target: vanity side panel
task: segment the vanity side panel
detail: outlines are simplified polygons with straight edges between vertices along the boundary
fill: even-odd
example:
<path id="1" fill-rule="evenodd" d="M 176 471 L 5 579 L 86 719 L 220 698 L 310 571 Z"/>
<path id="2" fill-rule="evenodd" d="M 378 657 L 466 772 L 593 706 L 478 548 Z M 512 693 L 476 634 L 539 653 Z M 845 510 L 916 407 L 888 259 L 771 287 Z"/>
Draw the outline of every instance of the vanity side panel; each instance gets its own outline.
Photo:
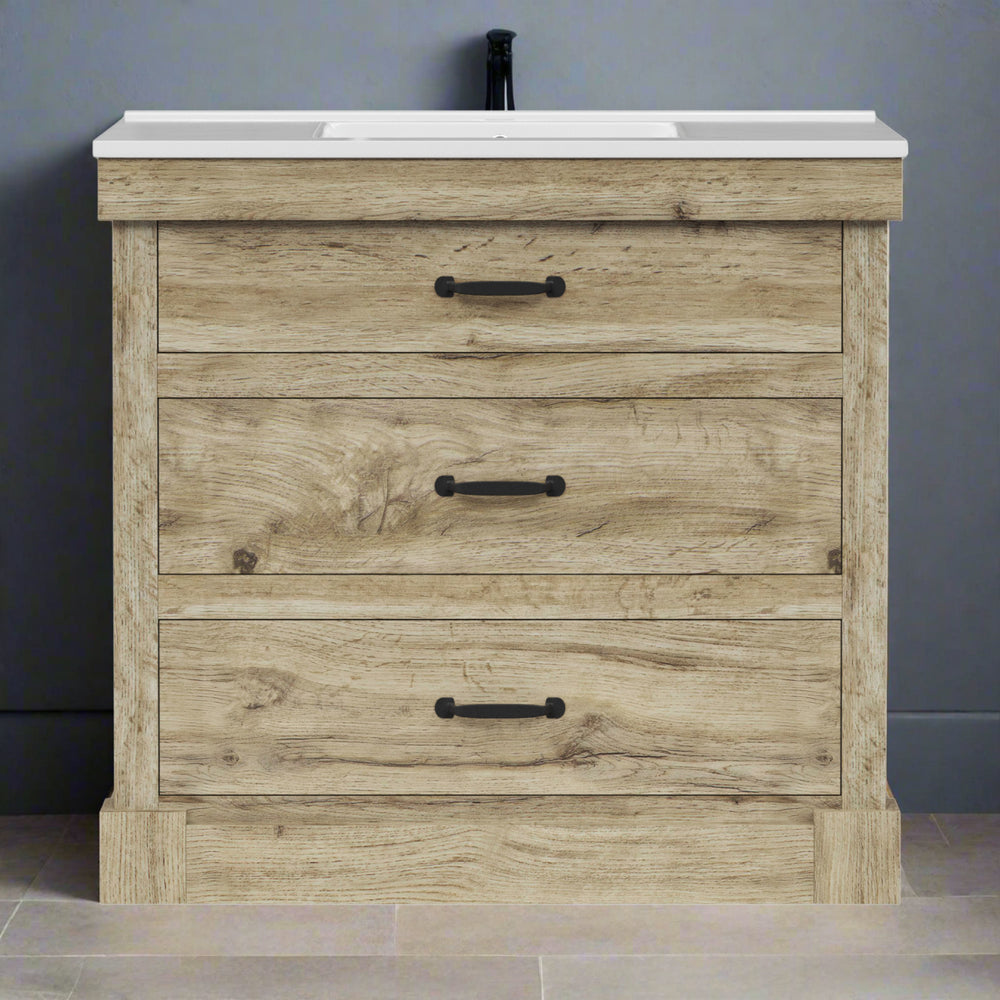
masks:
<path id="1" fill-rule="evenodd" d="M 887 566 L 888 544 L 887 488 L 888 406 L 888 223 L 844 223 L 843 338 L 844 370 L 843 427 L 843 787 L 844 809 L 879 810 L 884 808 L 886 781 L 887 686 Z"/>
<path id="2" fill-rule="evenodd" d="M 115 222 L 112 227 L 113 263 L 113 411 L 114 737 L 114 809 L 147 810 L 158 807 L 158 741 L 157 560 L 158 556 L 157 491 L 157 225 L 151 222 Z"/>

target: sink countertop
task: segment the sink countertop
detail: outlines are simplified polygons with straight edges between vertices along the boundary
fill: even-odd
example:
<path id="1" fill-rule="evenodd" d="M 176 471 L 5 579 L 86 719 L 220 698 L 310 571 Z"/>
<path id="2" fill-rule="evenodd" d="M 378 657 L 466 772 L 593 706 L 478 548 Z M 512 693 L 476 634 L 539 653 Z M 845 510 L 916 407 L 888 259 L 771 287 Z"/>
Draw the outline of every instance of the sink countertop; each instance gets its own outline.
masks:
<path id="1" fill-rule="evenodd" d="M 771 112 L 675 111 L 476 112 L 472 111 L 126 111 L 123 117 L 93 141 L 93 155 L 98 158 L 648 158 L 898 158 L 907 156 L 907 141 L 877 118 L 873 111 Z M 513 127 L 509 138 L 501 131 L 510 124 L 521 128 Z M 554 135 L 544 135 L 547 124 Z"/>

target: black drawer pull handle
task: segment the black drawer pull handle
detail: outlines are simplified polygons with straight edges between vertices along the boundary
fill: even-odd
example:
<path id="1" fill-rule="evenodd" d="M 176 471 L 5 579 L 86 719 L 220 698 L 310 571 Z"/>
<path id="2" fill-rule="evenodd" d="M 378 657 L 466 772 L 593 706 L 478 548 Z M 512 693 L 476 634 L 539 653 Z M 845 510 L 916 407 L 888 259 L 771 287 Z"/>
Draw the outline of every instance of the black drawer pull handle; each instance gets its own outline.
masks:
<path id="1" fill-rule="evenodd" d="M 517 481 L 478 481 L 457 483 L 452 475 L 442 475 L 435 480 L 435 491 L 439 496 L 450 497 L 459 494 L 481 496 L 521 496 L 542 494 L 556 498 L 564 493 L 566 486 L 565 480 L 561 476 L 555 475 L 547 476 L 544 483 Z"/>
<path id="2" fill-rule="evenodd" d="M 564 294 L 566 287 L 564 279 L 558 276 L 550 276 L 543 282 L 509 281 L 473 281 L 457 283 L 453 276 L 441 276 L 436 279 L 434 287 L 438 297 L 452 297 L 456 294 L 483 296 L 518 296 L 544 294 L 550 297 L 559 297 Z"/>
<path id="3" fill-rule="evenodd" d="M 560 698 L 554 697 L 546 698 L 544 705 L 518 704 L 482 704 L 456 705 L 454 698 L 444 697 L 438 699 L 435 704 L 435 713 L 439 718 L 446 719 L 457 717 L 485 719 L 507 719 L 541 717 L 560 718 L 565 714 L 565 702 Z"/>

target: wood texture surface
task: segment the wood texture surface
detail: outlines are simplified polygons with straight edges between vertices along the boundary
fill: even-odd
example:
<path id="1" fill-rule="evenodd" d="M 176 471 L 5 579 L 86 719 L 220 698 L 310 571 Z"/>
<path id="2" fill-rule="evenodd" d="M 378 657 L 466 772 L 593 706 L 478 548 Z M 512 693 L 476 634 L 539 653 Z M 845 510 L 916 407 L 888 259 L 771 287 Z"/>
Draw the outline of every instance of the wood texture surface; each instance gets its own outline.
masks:
<path id="1" fill-rule="evenodd" d="M 882 808 L 886 784 L 887 679 L 888 439 L 888 224 L 844 224 L 844 423 L 843 514 L 844 647 L 843 658 L 844 708 L 844 808 L 862 810 Z"/>
<path id="2" fill-rule="evenodd" d="M 840 397 L 842 393 L 842 358 L 840 354 L 757 354 L 623 353 L 610 360 L 606 353 L 496 354 L 452 355 L 414 353 L 162 354 L 158 358 L 158 396 L 163 397 L 280 397 L 421 398 L 489 397 L 512 398 L 639 398 Z"/>
<path id="3" fill-rule="evenodd" d="M 815 817 L 815 901 L 820 903 L 881 904 L 899 903 L 901 891 L 900 844 L 900 812 L 891 799 L 885 809 L 867 811 L 845 810 L 817 810 Z"/>
<path id="4" fill-rule="evenodd" d="M 167 352 L 416 351 L 840 351 L 841 226 L 833 223 L 751 224 L 631 223 L 464 223 L 446 224 L 162 224 L 160 235 L 160 347 Z M 563 296 L 437 296 L 433 283 L 443 274 L 460 281 L 478 279 L 544 281 L 548 275 L 562 275 L 567 287 Z"/>
<path id="5" fill-rule="evenodd" d="M 114 645 L 114 800 L 118 809 L 155 808 L 157 797 L 157 434 L 156 409 L 157 235 L 155 223 L 116 223 L 112 228 L 114 282 L 112 339 L 112 357 Z"/>
<path id="6" fill-rule="evenodd" d="M 716 574 L 682 575 L 514 575 L 375 575 L 353 574 L 336 576 L 166 575 L 159 578 L 159 613 L 161 618 L 319 619 L 416 618 L 485 619 L 776 619 L 840 619 L 842 604 L 841 578 L 834 575 L 791 575 L 725 576 Z"/>
<path id="7" fill-rule="evenodd" d="M 100 902 L 106 903 L 136 904 L 185 902 L 185 837 L 186 813 L 184 809 L 164 808 L 154 811 L 117 811 L 107 799 L 100 813 Z"/>
<path id="8" fill-rule="evenodd" d="M 448 902 L 535 903 L 810 902 L 813 896 L 813 845 L 810 825 L 721 824 L 631 820 L 625 825 L 618 814 L 606 812 L 607 825 L 499 820 L 477 822 L 473 815 L 460 824 L 434 821 L 326 826 L 286 824 L 274 826 L 191 825 L 187 828 L 188 896 L 190 902 Z"/>
<path id="9" fill-rule="evenodd" d="M 840 547 L 840 401 L 836 400 L 568 400 L 161 400 L 160 405 L 160 560 L 164 573 L 505 572 L 824 573 L 839 568 L 832 554 Z M 449 473 L 459 480 L 532 480 L 560 474 L 568 483 L 561 497 L 440 497 L 433 490 L 437 477 Z"/>
<path id="10" fill-rule="evenodd" d="M 634 821 L 652 824 L 674 822 L 714 825 L 725 824 L 812 825 L 816 809 L 840 809 L 840 796 L 701 795 L 697 796 L 603 795 L 566 796 L 552 795 L 499 796 L 455 795 L 270 796 L 172 795 L 160 797 L 164 808 L 185 808 L 189 825 L 282 825 L 405 824 L 431 821 L 444 824 L 455 823 L 537 822 L 553 825 L 575 825 L 579 828 L 609 826 L 613 818 L 627 826 Z"/>
<path id="11" fill-rule="evenodd" d="M 735 792 L 835 795 L 839 790 L 840 630 L 838 622 L 278 622 L 184 622 L 161 622 L 161 788 L 166 794 L 603 793 L 671 794 Z M 544 703 L 547 697 L 562 697 L 567 707 L 561 719 L 439 719 L 433 706 L 443 696 L 459 704 Z"/>
<path id="12" fill-rule="evenodd" d="M 888 219 L 901 216 L 901 161 L 99 161 L 100 212 L 114 224 L 115 790 L 101 814 L 102 901 L 898 902 L 899 812 L 885 796 Z M 436 276 L 568 280 L 562 299 L 440 299 L 432 291 Z M 437 498 L 432 481 L 446 471 L 461 479 L 567 477 L 562 498 Z M 432 702 L 444 694 L 461 702 L 567 700 L 562 720 L 438 720 Z M 163 614 L 163 792 L 160 797 L 156 613 Z M 156 526 L 158 457 L 164 493 Z"/>
<path id="13" fill-rule="evenodd" d="M 705 220 L 900 219 L 902 209 L 902 159 L 738 159 L 614 160 L 476 159 L 460 160 L 234 159 L 103 159 L 98 160 L 98 214 L 101 219 L 184 220 L 345 220 L 534 219 Z"/>

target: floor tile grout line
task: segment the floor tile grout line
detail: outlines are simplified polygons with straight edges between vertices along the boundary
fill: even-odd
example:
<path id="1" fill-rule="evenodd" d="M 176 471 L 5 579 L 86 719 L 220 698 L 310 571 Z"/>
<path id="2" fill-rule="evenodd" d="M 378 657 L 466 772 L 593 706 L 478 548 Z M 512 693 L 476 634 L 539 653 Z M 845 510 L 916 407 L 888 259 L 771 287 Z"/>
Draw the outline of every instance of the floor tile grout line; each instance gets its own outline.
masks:
<path id="1" fill-rule="evenodd" d="M 758 959 L 778 962 L 794 959 L 821 960 L 973 958 L 998 958 L 996 951 L 985 951 L 964 951 L 931 952 L 913 951 L 875 952 L 751 952 L 629 952 L 617 953 L 607 952 L 553 953 L 538 957 L 540 962 L 556 959 L 561 961 L 579 959 L 595 960 L 660 959 L 678 959 L 689 960 L 704 959 L 735 960 Z M 440 956 L 443 957 L 486 958 L 494 957 L 525 958 L 530 956 Z"/>
<path id="2" fill-rule="evenodd" d="M 234 960 L 255 959 L 282 960 L 318 960 L 364 959 L 376 961 L 406 961 L 419 963 L 444 958 L 470 962 L 493 959 L 521 963 L 536 957 L 540 964 L 548 960 L 599 959 L 764 959 L 782 961 L 796 958 L 819 959 L 896 958 L 903 959 L 953 957 L 1000 957 L 994 948 L 981 951 L 809 951 L 793 950 L 778 952 L 709 951 L 617 952 L 554 952 L 539 956 L 522 953 L 446 954 L 431 953 L 414 955 L 303 953 L 295 954 L 270 954 L 263 952 L 242 953 L 130 952 L 54 954 L 0 954 L 0 963 L 13 959 L 54 960 L 80 959 L 82 964 L 92 960 L 122 960 L 137 959 L 168 960 Z"/>
<path id="3" fill-rule="evenodd" d="M 0 902 L 23 902 L 58 849 L 63 843 L 68 834 L 69 829 L 76 814 L 68 814 L 66 822 L 60 831 L 59 836 L 52 848 L 45 854 L 44 859 L 30 882 L 16 900 L 4 900 Z M 0 930 L 0 937 L 2 937 L 7 925 L 5 924 L 3 930 Z"/>
<path id="4" fill-rule="evenodd" d="M 932 821 L 944 840 L 946 846 L 951 846 L 950 842 L 939 822 L 938 822 L 936 814 L 932 813 L 930 815 Z"/>
<path id="5" fill-rule="evenodd" d="M 81 962 L 76 978 L 65 1000 L 72 1000 L 74 994 L 78 986 L 88 958 L 85 956 Z"/>
<path id="6" fill-rule="evenodd" d="M 32 880 L 25 889 L 21 899 L 23 901 L 27 899 L 28 895 L 38 881 L 47 866 L 52 859 L 65 842 L 74 819 L 77 814 L 70 814 L 56 842 L 48 853 Z M 0 932 L 0 937 L 2 937 L 2 932 Z"/>
<path id="7" fill-rule="evenodd" d="M 27 900 L 28 895 L 35 886 L 45 869 L 53 858 L 55 850 L 62 844 L 61 838 L 53 850 L 48 854 L 29 884 L 25 889 L 20 901 Z"/>
<path id="8" fill-rule="evenodd" d="M 32 879 L 32 881 L 27 885 L 21 898 L 22 901 L 27 898 L 28 893 L 30 892 L 35 885 L 48 862 L 48 858 L 44 861 Z"/>
<path id="9" fill-rule="evenodd" d="M 577 952 L 553 953 L 539 956 L 540 975 L 546 961 L 556 960 L 563 961 L 580 959 L 595 960 L 666 959 L 675 960 L 716 959 L 720 960 L 741 959 L 763 959 L 777 962 L 800 958 L 813 960 L 884 959 L 929 959 L 945 957 L 973 958 L 982 957 L 996 957 L 995 951 L 959 951 L 937 952 L 900 951 L 846 952 L 717 952 L 705 951 L 701 952 Z M 487 955 L 431 956 L 419 956 L 429 958 L 445 957 L 475 960 L 493 958 L 502 958 L 514 960 L 530 957 L 526 955 Z"/>
<path id="10" fill-rule="evenodd" d="M 2 929 L 0 929 L 0 940 L 1 942 L 11 922 L 18 911 L 23 901 L 23 898 L 16 902 L 14 909 L 4 924 Z"/>

